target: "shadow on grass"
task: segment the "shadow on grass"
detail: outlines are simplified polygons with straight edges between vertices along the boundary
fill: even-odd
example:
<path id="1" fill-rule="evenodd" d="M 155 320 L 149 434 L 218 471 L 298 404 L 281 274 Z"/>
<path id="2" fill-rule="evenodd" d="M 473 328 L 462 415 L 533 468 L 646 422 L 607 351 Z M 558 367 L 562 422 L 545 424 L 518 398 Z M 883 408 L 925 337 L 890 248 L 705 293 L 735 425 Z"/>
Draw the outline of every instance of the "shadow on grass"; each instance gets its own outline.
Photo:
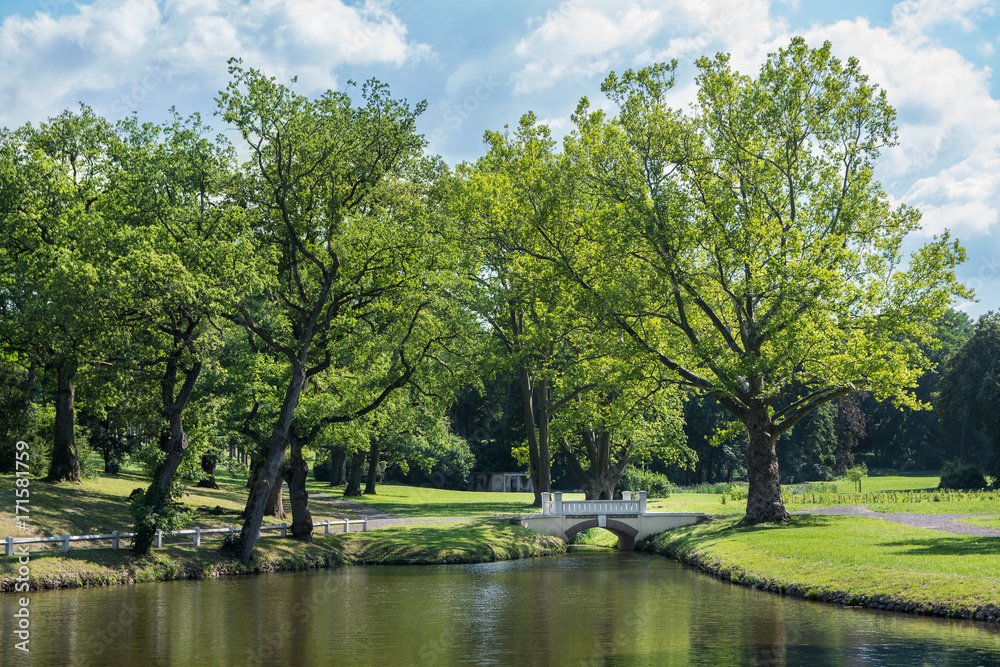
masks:
<path id="1" fill-rule="evenodd" d="M 944 535 L 940 537 L 923 538 L 884 542 L 880 545 L 901 555 L 930 556 L 1000 556 L 1000 538 L 992 537 L 976 537 L 952 535 Z"/>
<path id="2" fill-rule="evenodd" d="M 768 531 L 803 529 L 814 528 L 827 528 L 836 523 L 838 517 L 827 515 L 818 515 L 804 514 L 800 515 L 793 515 L 787 522 L 773 523 L 743 524 L 736 520 L 730 525 L 717 528 L 720 532 L 735 533 L 746 533 Z M 723 520 L 733 520 L 731 517 Z"/>

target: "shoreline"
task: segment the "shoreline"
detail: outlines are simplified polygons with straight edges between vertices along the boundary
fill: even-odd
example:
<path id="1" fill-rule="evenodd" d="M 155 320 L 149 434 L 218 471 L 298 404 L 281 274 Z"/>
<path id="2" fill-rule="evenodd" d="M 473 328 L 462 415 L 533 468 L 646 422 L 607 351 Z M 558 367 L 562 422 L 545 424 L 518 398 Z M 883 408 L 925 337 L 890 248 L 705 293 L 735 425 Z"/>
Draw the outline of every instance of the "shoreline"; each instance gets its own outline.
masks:
<path id="1" fill-rule="evenodd" d="M 28 592 L 182 580 L 197 580 L 230 576 L 243 576 L 339 567 L 345 565 L 405 565 L 483 563 L 559 554 L 565 552 L 567 545 L 560 540 L 511 524 L 506 519 L 478 519 L 471 521 L 416 521 L 362 533 L 319 535 L 311 542 L 304 543 L 293 538 L 266 538 L 260 541 L 253 561 L 246 563 L 224 556 L 215 545 L 195 549 L 186 545 L 171 545 L 155 551 L 147 557 L 135 558 L 128 550 L 82 549 L 65 554 L 51 551 L 31 554 Z M 16 574 L 8 571 L 18 562 L 12 556 L 0 567 L 0 594 L 27 592 L 16 590 Z"/>
<path id="2" fill-rule="evenodd" d="M 764 575 L 747 568 L 734 560 L 729 560 L 704 550 L 674 544 L 662 533 L 646 539 L 635 546 L 637 550 L 661 555 L 720 580 L 744 587 L 799 599 L 862 609 L 883 610 L 907 614 L 979 621 L 990 623 L 1000 623 L 1000 602 L 972 605 L 957 605 L 939 601 L 914 599 L 901 595 L 889 595 L 867 590 L 852 591 L 831 587 L 806 584 Z"/>

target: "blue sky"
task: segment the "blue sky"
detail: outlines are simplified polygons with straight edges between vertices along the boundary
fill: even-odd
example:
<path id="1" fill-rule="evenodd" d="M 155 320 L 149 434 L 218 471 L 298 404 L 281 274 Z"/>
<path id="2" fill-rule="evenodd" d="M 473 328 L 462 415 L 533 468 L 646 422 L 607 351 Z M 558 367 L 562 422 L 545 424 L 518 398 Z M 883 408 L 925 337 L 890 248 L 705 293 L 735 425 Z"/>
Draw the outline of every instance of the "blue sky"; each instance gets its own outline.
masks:
<path id="1" fill-rule="evenodd" d="M 900 145 L 884 152 L 877 174 L 892 199 L 921 209 L 925 229 L 910 239 L 911 246 L 948 228 L 968 249 L 969 259 L 958 273 L 976 291 L 980 302 L 962 307 L 974 316 L 1000 307 L 1000 84 L 994 72 L 1000 62 L 1000 11 L 997 0 L 934 0 L 807 2 L 796 0 L 474 0 L 469 2 L 378 0 L 5 0 L 0 6 L 0 125 L 10 127 L 43 120 L 83 101 L 112 121 L 135 111 L 141 120 L 164 121 L 172 104 L 182 113 L 213 114 L 215 93 L 227 83 L 226 60 L 233 56 L 282 79 L 299 76 L 298 92 L 313 94 L 373 77 L 389 83 L 394 95 L 429 102 L 420 124 L 432 147 L 451 164 L 480 156 L 484 130 L 504 128 L 530 109 L 561 135 L 581 95 L 601 103 L 600 84 L 607 72 L 677 58 L 680 64 L 675 104 L 682 107 L 693 99 L 692 62 L 700 56 L 728 51 L 737 69 L 753 75 L 766 56 L 799 34 L 816 46 L 829 39 L 840 58 L 856 56 L 871 79 L 885 89 L 898 114 Z M 215 118 L 216 130 L 227 129 Z"/>

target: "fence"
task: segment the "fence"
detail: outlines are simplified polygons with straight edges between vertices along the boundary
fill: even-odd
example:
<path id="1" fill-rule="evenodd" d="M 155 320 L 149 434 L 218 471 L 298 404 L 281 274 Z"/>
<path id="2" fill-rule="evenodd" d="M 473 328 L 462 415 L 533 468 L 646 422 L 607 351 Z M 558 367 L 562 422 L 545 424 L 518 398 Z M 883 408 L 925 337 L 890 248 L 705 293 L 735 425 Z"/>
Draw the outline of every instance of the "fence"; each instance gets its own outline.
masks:
<path id="1" fill-rule="evenodd" d="M 563 501 L 561 492 L 547 493 L 542 493 L 542 515 L 548 515 L 635 514 L 646 514 L 647 491 L 637 491 L 637 498 L 633 500 L 631 491 L 624 491 L 622 500 L 605 500 Z"/>
<path id="2" fill-rule="evenodd" d="M 119 549 L 121 539 L 131 539 L 135 533 L 122 533 L 115 531 L 106 535 L 71 536 L 67 534 L 57 537 L 19 538 L 7 536 L 5 540 L 5 556 L 14 556 L 14 545 L 31 544 L 61 543 L 61 552 L 65 553 L 69 551 L 70 542 L 78 542 L 104 540 L 112 540 L 112 549 Z M 162 548 L 164 536 L 192 536 L 194 547 L 200 547 L 202 535 L 236 533 L 235 529 L 230 526 L 225 528 L 205 529 L 199 527 L 165 533 L 157 528 L 155 535 L 155 547 Z M 339 532 L 350 532 L 350 526 L 360 524 L 362 532 L 367 532 L 368 528 L 367 518 L 357 520 L 328 520 L 313 523 L 313 528 L 324 527 L 324 534 L 332 533 L 331 528 L 342 528 Z M 263 537 L 264 531 L 280 531 L 279 537 L 286 537 L 289 526 L 284 523 L 279 525 L 261 526 L 258 538 Z"/>

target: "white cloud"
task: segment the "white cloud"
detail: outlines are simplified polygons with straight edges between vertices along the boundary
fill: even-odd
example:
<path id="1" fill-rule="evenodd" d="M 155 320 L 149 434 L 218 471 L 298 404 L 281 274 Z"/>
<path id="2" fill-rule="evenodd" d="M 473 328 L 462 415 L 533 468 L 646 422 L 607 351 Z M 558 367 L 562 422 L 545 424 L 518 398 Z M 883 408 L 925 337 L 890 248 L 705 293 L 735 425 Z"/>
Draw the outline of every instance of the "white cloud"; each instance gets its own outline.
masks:
<path id="1" fill-rule="evenodd" d="M 871 26 L 864 18 L 815 27 L 803 35 L 813 45 L 829 38 L 840 57 L 857 56 L 866 75 L 886 90 L 888 100 L 897 110 L 899 145 L 884 151 L 877 174 L 893 199 L 921 209 L 925 234 L 936 234 L 948 228 L 961 235 L 985 233 L 1000 220 L 1000 103 L 991 96 L 989 68 L 978 68 L 956 51 L 912 31 L 915 10 L 893 14 L 902 22 L 888 27 Z M 920 25 L 927 31 L 936 25 L 925 16 Z M 940 16 L 940 22 L 956 20 L 956 15 Z"/>
<path id="2" fill-rule="evenodd" d="M 336 67 L 346 64 L 387 64 L 397 67 L 429 55 L 430 47 L 409 40 L 406 26 L 381 1 L 371 0 L 349 6 L 341 0 L 99 0 L 78 6 L 77 11 L 54 17 L 41 11 L 32 17 L 8 16 L 0 26 L 0 65 L 5 73 L 0 83 L 0 124 L 13 125 L 50 116 L 95 93 L 120 95 L 114 111 L 121 114 L 140 98 L 145 98 L 164 80 L 173 78 L 182 87 L 199 88 L 207 98 L 225 83 L 225 60 L 234 56 L 282 79 L 298 74 L 303 85 L 315 89 L 337 86 Z"/>
<path id="3" fill-rule="evenodd" d="M 966 33 L 976 30 L 976 19 L 985 16 L 991 16 L 993 12 L 993 0 L 904 0 L 893 7 L 892 16 L 893 28 L 901 32 L 912 35 L 924 34 L 934 27 L 956 22 Z"/>
<path id="4" fill-rule="evenodd" d="M 660 29 L 665 17 L 664 12 L 654 6 L 646 7 L 637 1 L 624 4 L 603 1 L 587 2 L 577 0 L 562 3 L 557 10 L 549 12 L 539 26 L 517 44 L 513 54 L 529 62 L 516 75 L 515 93 L 525 93 L 549 87 L 566 77 L 585 78 L 607 72 L 619 59 L 618 50 L 644 43 Z"/>

